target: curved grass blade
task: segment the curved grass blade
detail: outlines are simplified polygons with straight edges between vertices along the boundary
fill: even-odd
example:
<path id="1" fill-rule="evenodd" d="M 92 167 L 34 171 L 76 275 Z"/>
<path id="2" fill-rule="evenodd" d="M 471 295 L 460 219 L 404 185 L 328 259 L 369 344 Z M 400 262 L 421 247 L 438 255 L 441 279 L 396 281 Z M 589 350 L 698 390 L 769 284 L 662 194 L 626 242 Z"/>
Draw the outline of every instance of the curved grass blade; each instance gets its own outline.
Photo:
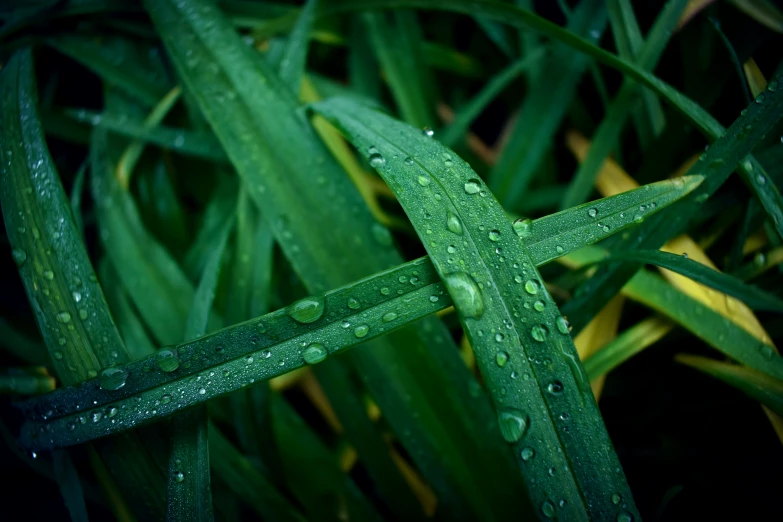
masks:
<path id="1" fill-rule="evenodd" d="M 453 147 L 459 139 L 462 139 L 475 119 L 479 116 L 486 106 L 516 78 L 527 69 L 538 64 L 545 55 L 545 51 L 542 47 L 533 52 L 528 54 L 524 57 L 515 61 L 488 81 L 484 88 L 469 101 L 456 115 L 451 124 L 438 135 L 438 139 L 447 147 Z"/>
<path id="2" fill-rule="evenodd" d="M 297 94 L 305 71 L 308 46 L 316 8 L 318 0 L 308 0 L 301 10 L 297 22 L 288 38 L 279 66 L 279 75 L 282 82 L 295 93 Z"/>
<path id="3" fill-rule="evenodd" d="M 689 366 L 714 377 L 736 388 L 757 401 L 779 415 L 783 415 L 783 382 L 764 373 L 741 366 L 718 361 L 704 357 L 683 354 L 679 354 L 674 357 L 677 362 Z"/>
<path id="4" fill-rule="evenodd" d="M 640 322 L 624 331 L 618 337 L 583 361 L 585 370 L 591 380 L 606 374 L 630 358 L 656 342 L 672 329 L 672 323 L 664 319 L 654 317 Z"/>
<path id="5" fill-rule="evenodd" d="M 630 494 L 568 332 L 568 327 L 542 283 L 524 246 L 506 220 L 504 212 L 466 163 L 419 131 L 347 99 L 334 99 L 314 105 L 313 109 L 340 128 L 390 185 L 416 228 L 456 306 L 496 406 L 501 433 L 515 451 L 530 494 L 529 505 L 521 505 L 526 511 L 572 519 L 606 519 L 621 516 L 638 516 Z M 612 494 L 621 494 L 631 515 L 611 502 Z M 432 214 L 429 219 L 420 212 L 424 207 Z M 566 499 L 557 510 L 556 499 Z M 547 361 L 535 366 L 535 360 Z M 554 466 L 556 474 L 547 471 Z"/>
<path id="6" fill-rule="evenodd" d="M 81 483 L 78 473 L 67 451 L 63 450 L 58 450 L 53 452 L 53 466 L 55 478 L 60 488 L 60 491 L 71 518 L 72 522 L 86 522 L 88 519 L 87 510 Z"/>
<path id="7" fill-rule="evenodd" d="M 56 36 L 48 40 L 49 44 L 62 53 L 67 55 L 93 71 L 105 81 L 114 86 L 148 106 L 152 107 L 166 94 L 167 88 L 165 82 L 151 73 L 149 67 L 139 66 L 139 59 L 135 54 L 135 50 L 130 43 L 120 38 L 112 39 L 99 44 L 92 38 L 74 34 Z M 129 67 L 127 62 L 132 62 L 136 66 Z"/>
<path id="8" fill-rule="evenodd" d="M 24 285 L 58 377 L 64 384 L 73 384 L 95 376 L 100 369 L 128 361 L 128 355 L 113 322 L 80 235 L 73 220 L 69 203 L 47 148 L 38 113 L 31 52 L 26 49 L 16 53 L 3 68 L 0 79 L 2 125 L 0 131 L 0 159 L 2 163 L 0 178 L 0 196 L 7 232 Z M 101 456 L 110 468 L 121 471 L 115 476 L 125 495 L 134 499 L 132 503 L 136 513 L 154 517 L 162 510 L 161 476 L 151 454 L 143 449 L 143 441 L 136 433 L 99 445 Z M 146 476 L 143 483 L 138 476 Z"/>
<path id="9" fill-rule="evenodd" d="M 421 41 L 421 32 L 415 12 L 395 11 L 391 13 L 366 13 L 362 15 L 374 50 L 403 119 L 409 123 L 420 128 L 433 127 L 436 123 L 433 82 L 427 67 L 422 60 Z"/>
<path id="10" fill-rule="evenodd" d="M 581 164 L 569 186 L 560 208 L 567 208 L 582 203 L 588 198 L 601 165 L 616 144 L 627 118 L 630 114 L 640 90 L 638 84 L 627 77 L 612 103 L 607 109 L 606 114 L 594 137 L 587 157 Z M 659 15 L 636 59 L 636 65 L 648 71 L 654 69 L 670 38 L 687 0 L 670 0 Z"/>
<path id="11" fill-rule="evenodd" d="M 746 284 L 733 276 L 720 272 L 683 256 L 656 250 L 638 250 L 621 252 L 610 256 L 603 262 L 624 261 L 635 261 L 646 264 L 650 264 L 671 270 L 712 288 L 741 300 L 753 309 L 771 311 L 779 313 L 783 312 L 783 300 L 770 293 L 751 285 Z"/>
<path id="12" fill-rule="evenodd" d="M 373 220 L 356 189 L 298 113 L 295 98 L 208 1 L 190 0 L 184 3 L 167 0 L 146 3 L 186 89 L 193 94 L 293 268 L 311 293 L 317 294 L 401 262 L 388 231 Z M 513 510 L 516 480 L 508 450 L 491 443 L 501 437 L 489 420 L 493 416 L 482 390 L 471 396 L 471 377 L 444 326 L 432 317 L 409 331 L 402 331 L 374 342 L 372 349 L 352 352 L 346 359 L 355 366 L 401 442 L 438 494 L 443 509 L 461 519 Z M 486 480 L 476 484 L 473 476 L 487 476 Z M 393 345 L 405 346 L 406 350 L 395 350 Z"/>

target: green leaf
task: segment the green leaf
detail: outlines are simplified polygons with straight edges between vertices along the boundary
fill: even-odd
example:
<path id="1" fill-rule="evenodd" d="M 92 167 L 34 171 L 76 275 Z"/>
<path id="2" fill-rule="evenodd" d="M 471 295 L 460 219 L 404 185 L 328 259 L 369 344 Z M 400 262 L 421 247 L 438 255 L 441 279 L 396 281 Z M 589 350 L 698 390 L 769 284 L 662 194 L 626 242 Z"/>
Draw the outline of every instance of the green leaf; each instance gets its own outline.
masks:
<path id="1" fill-rule="evenodd" d="M 57 450 L 52 454 L 55 479 L 60 487 L 60 491 L 71 518 L 72 522 L 86 522 L 88 518 L 86 506 L 80 478 L 71 458 L 66 450 Z"/>
<path id="2" fill-rule="evenodd" d="M 493 399 L 504 439 L 513 446 L 530 495 L 529 504 L 519 499 L 521 509 L 569 518 L 612 518 L 631 515 L 611 502 L 612 495 L 619 492 L 626 501 L 625 509 L 635 514 L 632 498 L 622 473 L 601 474 L 600 469 L 619 470 L 619 466 L 565 322 L 544 286 L 525 247 L 507 221 L 504 212 L 467 164 L 450 151 L 419 131 L 347 99 L 333 99 L 314 105 L 313 109 L 340 128 L 396 194 L 420 236 L 455 305 Z M 548 363 L 535 366 L 532 361 L 544 358 Z M 556 499 L 567 500 L 556 512 Z M 556 480 L 548 470 L 553 467 L 559 471 Z M 519 261 L 517 268 L 505 259 Z M 427 209 L 431 216 L 425 217 L 421 209 Z"/>
<path id="3" fill-rule="evenodd" d="M 741 300 L 753 309 L 771 311 L 779 313 L 783 312 L 783 300 L 770 293 L 751 285 L 746 284 L 733 276 L 720 272 L 700 263 L 675 254 L 656 250 L 638 250 L 634 251 L 627 251 L 612 255 L 602 262 L 625 261 L 636 261 L 640 263 L 654 265 L 671 270 L 712 288 Z"/>
<path id="4" fill-rule="evenodd" d="M 305 70 L 308 46 L 316 8 L 318 0 L 308 0 L 305 6 L 300 13 L 297 22 L 288 38 L 279 66 L 279 75 L 282 82 L 295 93 L 297 93 Z"/>
<path id="5" fill-rule="evenodd" d="M 764 373 L 741 366 L 718 361 L 703 357 L 683 354 L 675 356 L 676 361 L 719 379 L 741 391 L 770 409 L 779 415 L 783 415 L 783 381 L 772 377 Z"/>
<path id="6" fill-rule="evenodd" d="M 635 104 L 638 100 L 639 88 L 638 84 L 629 78 L 626 78 L 612 103 L 607 109 L 606 115 L 594 136 L 586 159 L 582 163 L 570 184 L 561 204 L 561 208 L 567 208 L 581 203 L 588 199 L 596 177 L 604 161 L 618 141 L 621 132 Z M 651 30 L 646 41 L 639 51 L 635 61 L 638 66 L 647 70 L 654 69 L 679 19 L 687 0 L 670 0 L 661 12 Z"/>
<path id="7" fill-rule="evenodd" d="M 658 318 L 649 318 L 629 328 L 605 346 L 583 361 L 585 370 L 591 380 L 604 375 L 660 339 L 671 329 L 671 322 Z"/>

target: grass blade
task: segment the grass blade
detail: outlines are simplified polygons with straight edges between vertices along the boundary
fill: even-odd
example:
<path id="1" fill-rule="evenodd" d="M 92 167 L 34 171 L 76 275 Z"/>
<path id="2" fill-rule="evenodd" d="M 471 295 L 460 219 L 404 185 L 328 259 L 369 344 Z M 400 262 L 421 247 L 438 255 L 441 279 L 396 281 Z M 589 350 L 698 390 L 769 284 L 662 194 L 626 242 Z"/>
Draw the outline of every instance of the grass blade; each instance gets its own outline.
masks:
<path id="1" fill-rule="evenodd" d="M 779 415 L 783 415 L 783 381 L 770 377 L 764 373 L 740 366 L 702 357 L 683 354 L 679 354 L 674 357 L 676 361 L 691 367 L 716 378 L 738 389 Z"/>
<path id="2" fill-rule="evenodd" d="M 295 26 L 288 38 L 279 67 L 279 75 L 281 80 L 288 88 L 297 94 L 305 71 L 308 46 L 316 8 L 318 0 L 308 0 L 300 13 Z"/>
<path id="3" fill-rule="evenodd" d="M 64 450 L 58 450 L 53 452 L 53 467 L 56 481 L 60 487 L 60 491 L 71 518 L 72 522 L 86 522 L 88 519 L 87 510 L 80 480 L 76 469 L 68 453 Z"/>
<path id="4" fill-rule="evenodd" d="M 622 333 L 614 340 L 583 361 L 586 372 L 591 380 L 606 374 L 630 358 L 656 342 L 672 329 L 672 325 L 669 321 L 658 318 L 651 318 L 640 322 Z"/>
<path id="5" fill-rule="evenodd" d="M 744 302 L 753 309 L 777 312 L 783 312 L 783 301 L 774 295 L 758 288 L 747 284 L 732 276 L 718 271 L 682 256 L 657 250 L 638 250 L 618 253 L 610 256 L 604 262 L 621 261 L 635 261 L 645 264 L 650 264 L 671 270 L 695 281 L 737 298 Z"/>
<path id="6" fill-rule="evenodd" d="M 561 122 L 576 91 L 578 80 L 587 68 L 590 61 L 588 57 L 560 43 L 553 45 L 552 58 L 542 69 L 541 76 L 547 79 L 532 86 L 522 105 L 517 123 L 501 156 L 489 176 L 489 185 L 506 209 L 514 210 L 539 166 L 544 154 L 549 148 L 554 134 Z M 586 0 L 580 3 L 569 20 L 567 28 L 570 34 L 578 34 L 594 42 L 600 35 L 606 23 L 606 10 L 603 1 Z"/>
<path id="7" fill-rule="evenodd" d="M 452 296 L 483 375 L 489 385 L 504 438 L 514 449 L 527 483 L 531 505 L 520 504 L 525 510 L 570 518 L 613 518 L 630 515 L 611 502 L 612 495 L 619 493 L 626 501 L 626 509 L 635 514 L 632 498 L 607 435 L 568 331 L 568 326 L 540 280 L 528 254 L 507 222 L 504 213 L 469 167 L 451 152 L 415 129 L 347 99 L 333 99 L 314 105 L 314 109 L 341 129 L 393 189 L 421 237 L 441 278 Z M 504 256 L 521 262 L 521 267 L 513 269 Z M 538 366 L 529 362 L 543 357 L 550 363 Z M 421 207 L 435 214 L 429 220 L 421 214 Z M 554 498 L 568 501 L 556 511 Z M 618 472 L 602 476 L 599 469 L 611 469 Z M 520 289 L 512 294 L 499 290 L 508 287 Z M 556 480 L 547 470 L 553 466 L 558 471 Z"/>
<path id="8" fill-rule="evenodd" d="M 634 105 L 635 98 L 639 91 L 638 85 L 630 79 L 625 79 L 617 95 L 608 109 L 605 117 L 595 134 L 587 157 L 582 163 L 570 184 L 561 204 L 561 208 L 567 208 L 582 203 L 588 198 L 601 165 L 616 144 L 623 127 Z M 687 0 L 670 0 L 665 6 L 650 32 L 647 40 L 641 49 L 636 62 L 639 67 L 649 70 L 655 67 L 668 41 Z"/>

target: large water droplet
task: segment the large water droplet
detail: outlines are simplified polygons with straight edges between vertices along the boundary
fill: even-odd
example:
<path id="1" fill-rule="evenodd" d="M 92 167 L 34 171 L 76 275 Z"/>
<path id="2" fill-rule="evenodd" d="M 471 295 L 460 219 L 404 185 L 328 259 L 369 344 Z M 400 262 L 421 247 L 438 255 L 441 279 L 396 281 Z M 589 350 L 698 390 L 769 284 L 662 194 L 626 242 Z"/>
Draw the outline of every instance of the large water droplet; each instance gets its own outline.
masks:
<path id="1" fill-rule="evenodd" d="M 499 351 L 496 355 L 496 364 L 500 367 L 504 367 L 505 365 L 508 361 L 509 357 L 507 352 L 503 351 Z"/>
<path id="2" fill-rule="evenodd" d="M 311 323 L 321 318 L 324 312 L 324 298 L 321 296 L 317 296 L 313 297 L 307 297 L 293 303 L 287 308 L 288 313 L 295 321 L 302 323 Z"/>
<path id="3" fill-rule="evenodd" d="M 398 317 L 396 313 L 394 312 L 388 312 L 382 316 L 382 320 L 385 324 L 394 320 Z"/>
<path id="4" fill-rule="evenodd" d="M 558 396 L 562 394 L 564 390 L 563 383 L 558 380 L 554 380 L 548 384 L 547 389 L 548 392 L 553 395 Z"/>
<path id="5" fill-rule="evenodd" d="M 562 316 L 558 316 L 556 320 L 556 325 L 559 332 L 565 335 L 569 334 L 571 330 L 571 326 L 567 319 Z"/>
<path id="6" fill-rule="evenodd" d="M 548 334 L 548 329 L 543 325 L 534 325 L 531 330 L 531 334 L 534 339 L 539 342 L 544 342 Z"/>
<path id="7" fill-rule="evenodd" d="M 593 208 L 595 207 L 588 209 L 588 216 L 592 218 L 594 218 L 597 216 L 598 212 L 597 208 Z"/>
<path id="8" fill-rule="evenodd" d="M 386 159 L 378 152 L 370 154 L 369 159 L 369 163 L 372 167 L 377 169 L 383 167 L 386 163 Z"/>
<path id="9" fill-rule="evenodd" d="M 170 349 L 160 349 L 156 355 L 156 362 L 158 367 L 163 371 L 169 373 L 175 371 L 180 365 L 177 352 Z"/>
<path id="10" fill-rule="evenodd" d="M 517 236 L 524 238 L 529 237 L 532 233 L 532 220 L 520 218 L 513 222 L 512 227 Z"/>
<path id="11" fill-rule="evenodd" d="M 479 193 L 481 190 L 481 185 L 479 180 L 475 179 L 469 179 L 464 185 L 464 190 L 467 194 L 472 195 Z"/>
<path id="12" fill-rule="evenodd" d="M 491 241 L 495 242 L 499 241 L 501 235 L 499 231 L 494 229 L 488 233 L 488 237 Z"/>
<path id="13" fill-rule="evenodd" d="M 363 324 L 358 326 L 354 329 L 354 333 L 355 337 L 359 338 L 363 338 L 364 337 L 368 334 L 369 330 L 369 326 L 365 324 Z"/>
<path id="14" fill-rule="evenodd" d="M 109 367 L 102 370 L 98 378 L 100 387 L 105 390 L 117 390 L 121 388 L 125 385 L 128 375 L 127 371 L 122 368 L 116 367 Z"/>
<path id="15" fill-rule="evenodd" d="M 631 514 L 627 513 L 619 513 L 617 517 L 617 522 L 633 522 L 633 517 Z"/>
<path id="16" fill-rule="evenodd" d="M 328 353 L 324 345 L 320 343 L 316 342 L 309 345 L 303 352 L 303 357 L 306 363 L 311 364 L 316 364 L 326 359 Z"/>
<path id="17" fill-rule="evenodd" d="M 348 299 L 347 304 L 349 308 L 353 310 L 357 309 L 361 306 L 360 302 L 356 299 L 352 297 Z"/>
<path id="18" fill-rule="evenodd" d="M 181 483 L 185 480 L 185 476 L 183 472 L 179 471 L 181 472 L 177 472 L 174 474 L 174 478 L 177 483 Z"/>
<path id="19" fill-rule="evenodd" d="M 459 218 L 454 213 L 450 212 L 447 218 L 447 229 L 453 233 L 459 235 L 463 235 L 463 229 L 462 224 Z"/>
<path id="20" fill-rule="evenodd" d="M 479 288 L 474 279 L 468 274 L 464 272 L 457 272 L 444 276 L 444 282 L 452 298 L 456 308 L 463 317 L 478 318 L 482 316 L 484 312 L 484 301 Z"/>
<path id="21" fill-rule="evenodd" d="M 555 512 L 555 508 L 553 504 L 548 500 L 547 500 L 542 503 L 541 509 L 543 514 L 548 518 L 550 518 L 554 516 Z"/>
<path id="22" fill-rule="evenodd" d="M 533 295 L 537 294 L 539 290 L 539 283 L 535 280 L 530 280 L 526 281 L 524 285 L 525 290 L 528 294 Z"/>
<path id="23" fill-rule="evenodd" d="M 529 421 L 528 416 L 517 410 L 506 410 L 499 413 L 499 423 L 501 434 L 506 442 L 513 443 L 519 441 L 524 435 L 528 427 Z"/>

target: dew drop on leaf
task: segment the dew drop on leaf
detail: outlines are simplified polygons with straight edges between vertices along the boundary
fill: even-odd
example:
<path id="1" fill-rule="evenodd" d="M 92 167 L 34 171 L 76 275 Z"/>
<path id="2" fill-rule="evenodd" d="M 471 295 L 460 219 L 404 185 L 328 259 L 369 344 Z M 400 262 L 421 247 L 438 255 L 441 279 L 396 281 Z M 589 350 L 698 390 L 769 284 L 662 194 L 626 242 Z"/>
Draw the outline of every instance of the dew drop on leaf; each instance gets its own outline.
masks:
<path id="1" fill-rule="evenodd" d="M 303 352 L 303 358 L 306 363 L 311 364 L 316 364 L 326 359 L 328 353 L 324 345 L 320 343 L 316 342 L 309 345 Z"/>
<path id="2" fill-rule="evenodd" d="M 27 260 L 27 256 L 26 252 L 22 249 L 16 248 L 12 250 L 12 256 L 15 263 L 16 263 L 17 267 L 21 268 Z"/>
<path id="3" fill-rule="evenodd" d="M 324 299 L 321 295 L 316 297 L 307 297 L 293 303 L 287 309 L 289 315 L 298 322 L 303 323 L 311 323 L 321 318 L 324 312 Z"/>
<path id="4" fill-rule="evenodd" d="M 539 342 L 544 342 L 548 334 L 548 331 L 545 325 L 537 325 L 532 327 L 531 332 L 533 339 Z"/>
<path id="5" fill-rule="evenodd" d="M 388 312 L 382 316 L 382 320 L 385 324 L 386 323 L 393 321 L 398 317 L 396 313 L 394 312 Z"/>
<path id="6" fill-rule="evenodd" d="M 370 166 L 377 169 L 383 167 L 386 163 L 386 159 L 380 154 L 376 152 L 369 155 L 369 162 Z"/>
<path id="7" fill-rule="evenodd" d="M 462 224 L 459 218 L 454 213 L 450 212 L 447 218 L 447 228 L 449 231 L 458 235 L 463 235 L 463 229 Z"/>
<path id="8" fill-rule="evenodd" d="M 508 361 L 509 357 L 507 352 L 503 351 L 499 351 L 496 355 L 496 364 L 501 368 L 505 366 L 505 365 Z"/>
<path id="9" fill-rule="evenodd" d="M 107 390 L 117 390 L 121 388 L 125 385 L 128 375 L 127 371 L 125 369 L 117 367 L 109 367 L 101 370 L 99 377 L 99 384 L 102 389 Z"/>
<path id="10" fill-rule="evenodd" d="M 532 220 L 524 218 L 520 218 L 513 222 L 512 227 L 516 235 L 522 238 L 530 237 L 532 233 Z"/>
<path id="11" fill-rule="evenodd" d="M 539 283 L 536 281 L 531 279 L 531 280 L 526 281 L 524 285 L 525 290 L 528 294 L 533 295 L 537 294 L 539 290 Z"/>
<path id="12" fill-rule="evenodd" d="M 178 355 L 174 350 L 168 349 L 160 349 L 156 355 L 156 363 L 160 370 L 167 373 L 175 371 L 180 366 Z"/>
<path id="13" fill-rule="evenodd" d="M 514 443 L 522 439 L 527 430 L 529 422 L 528 416 L 517 410 L 507 410 L 500 412 L 498 417 L 501 434 L 506 442 Z"/>
<path id="14" fill-rule="evenodd" d="M 482 316 L 485 308 L 484 301 L 477 283 L 470 275 L 464 272 L 457 272 L 446 275 L 443 280 L 450 294 L 459 313 L 465 317 L 474 318 L 478 318 Z"/>
<path id="15" fill-rule="evenodd" d="M 523 461 L 527 461 L 526 462 L 530 460 L 535 456 L 535 452 L 533 448 L 529 447 L 525 447 L 520 451 L 520 455 Z"/>
<path id="16" fill-rule="evenodd" d="M 488 233 L 488 238 L 492 241 L 494 242 L 499 241 L 501 235 L 499 231 L 494 229 Z"/>
<path id="17" fill-rule="evenodd" d="M 368 334 L 369 330 L 369 326 L 365 324 L 363 324 L 358 326 L 354 329 L 354 333 L 355 337 L 359 338 L 363 338 L 364 337 Z"/>
<path id="18" fill-rule="evenodd" d="M 467 194 L 472 195 L 479 193 L 481 190 L 481 186 L 479 181 L 475 179 L 469 179 L 464 185 L 464 190 Z"/>

